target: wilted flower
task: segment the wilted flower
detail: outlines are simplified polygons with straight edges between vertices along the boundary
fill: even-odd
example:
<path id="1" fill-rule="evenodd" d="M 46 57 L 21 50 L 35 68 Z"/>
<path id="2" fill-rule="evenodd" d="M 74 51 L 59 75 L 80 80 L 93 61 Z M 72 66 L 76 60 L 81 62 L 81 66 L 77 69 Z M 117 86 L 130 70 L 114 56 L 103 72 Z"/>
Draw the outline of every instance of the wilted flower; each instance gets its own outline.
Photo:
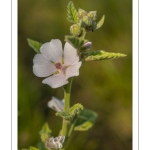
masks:
<path id="1" fill-rule="evenodd" d="M 81 62 L 79 62 L 79 57 L 76 49 L 68 43 L 66 41 L 64 48 L 64 52 L 62 49 L 62 44 L 60 40 L 56 39 L 54 39 L 49 42 L 42 45 L 40 49 L 41 54 L 36 54 L 33 60 L 34 65 L 33 66 L 33 71 L 36 76 L 41 77 L 48 77 L 42 81 L 42 83 L 47 84 L 53 88 L 57 88 L 62 86 L 68 83 L 68 78 L 79 75 L 79 69 L 81 65 Z"/>
<path id="2" fill-rule="evenodd" d="M 52 149 L 56 149 L 57 150 L 63 147 L 62 146 L 62 145 L 65 139 L 65 136 L 59 136 L 55 138 L 51 137 L 46 143 L 46 147 Z"/>

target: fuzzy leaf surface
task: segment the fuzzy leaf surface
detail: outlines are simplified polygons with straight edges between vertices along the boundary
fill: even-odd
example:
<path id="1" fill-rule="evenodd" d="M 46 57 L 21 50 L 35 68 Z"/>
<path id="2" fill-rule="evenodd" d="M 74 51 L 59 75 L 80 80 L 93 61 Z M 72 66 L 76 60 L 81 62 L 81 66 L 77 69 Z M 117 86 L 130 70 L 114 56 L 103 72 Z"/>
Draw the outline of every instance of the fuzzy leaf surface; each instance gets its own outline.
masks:
<path id="1" fill-rule="evenodd" d="M 40 132 L 39 133 L 41 136 L 41 140 L 44 142 L 49 138 L 52 131 L 51 130 L 48 125 L 48 123 L 45 123 L 42 128 Z"/>
<path id="2" fill-rule="evenodd" d="M 21 149 L 24 150 L 40 150 L 38 148 L 30 146 L 30 148 L 26 149 Z"/>
<path id="3" fill-rule="evenodd" d="M 29 150 L 39 150 L 39 149 L 35 147 L 31 147 L 31 145 Z"/>
<path id="4" fill-rule="evenodd" d="M 98 115 L 97 114 L 96 112 L 86 109 L 85 109 L 81 111 L 80 115 L 79 115 L 75 124 L 74 129 L 76 131 L 85 131 L 91 128 L 94 124 Z"/>
<path id="5" fill-rule="evenodd" d="M 69 113 L 63 112 L 58 112 L 57 111 L 56 116 L 58 116 L 70 121 L 81 112 L 82 109 L 83 111 L 83 106 L 82 105 L 78 103 L 78 104 L 73 105 L 70 109 L 70 112 Z"/>
<path id="6" fill-rule="evenodd" d="M 105 15 L 103 15 L 103 16 L 99 22 L 97 23 L 96 28 L 96 29 L 100 28 L 103 24 L 105 19 Z"/>
<path id="7" fill-rule="evenodd" d="M 74 23 L 78 23 L 79 19 L 77 11 L 74 6 L 73 2 L 71 1 L 70 1 L 67 6 L 67 20 L 70 22 L 76 24 Z"/>
<path id="8" fill-rule="evenodd" d="M 40 53 L 40 48 L 42 45 L 42 43 L 36 41 L 28 38 L 27 40 L 30 47 L 33 48 L 36 53 Z"/>
<path id="9" fill-rule="evenodd" d="M 85 61 L 96 61 L 101 60 L 114 59 L 123 57 L 127 56 L 125 54 L 117 53 L 110 52 L 106 52 L 102 50 L 96 50 L 98 51 L 94 51 L 90 53 L 89 54 L 85 59 Z"/>

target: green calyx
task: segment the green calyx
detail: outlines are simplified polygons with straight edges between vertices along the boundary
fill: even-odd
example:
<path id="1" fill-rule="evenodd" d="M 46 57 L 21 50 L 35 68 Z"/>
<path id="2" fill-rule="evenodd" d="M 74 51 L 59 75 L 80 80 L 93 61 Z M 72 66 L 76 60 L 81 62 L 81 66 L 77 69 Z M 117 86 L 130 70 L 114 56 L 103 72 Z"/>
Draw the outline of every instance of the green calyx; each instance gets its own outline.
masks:
<path id="1" fill-rule="evenodd" d="M 71 34 L 75 36 L 79 36 L 81 33 L 81 27 L 77 24 L 75 24 L 71 26 L 70 29 Z"/>
<path id="2" fill-rule="evenodd" d="M 87 32 L 95 30 L 97 25 L 96 20 L 97 15 L 95 14 L 98 12 L 94 11 L 90 11 L 88 14 L 87 12 L 83 10 L 81 12 L 81 9 L 79 9 L 79 12 L 78 12 L 80 20 L 79 21 L 80 26 L 86 30 Z"/>
<path id="3" fill-rule="evenodd" d="M 89 17 L 93 20 L 96 20 L 97 18 L 97 11 L 91 11 L 86 15 Z"/>

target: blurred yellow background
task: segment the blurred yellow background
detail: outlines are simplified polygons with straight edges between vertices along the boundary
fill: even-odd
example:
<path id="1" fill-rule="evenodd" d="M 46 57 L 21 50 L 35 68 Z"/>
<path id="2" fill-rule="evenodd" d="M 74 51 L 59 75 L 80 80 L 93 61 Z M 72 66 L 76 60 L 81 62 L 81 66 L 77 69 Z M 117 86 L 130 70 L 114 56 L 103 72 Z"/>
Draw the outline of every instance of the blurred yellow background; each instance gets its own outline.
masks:
<path id="1" fill-rule="evenodd" d="M 132 0 L 118 0 L 114 1 L 110 0 L 83 0 L 77 1 L 73 1 L 76 9 L 81 8 L 87 11 L 97 10 L 97 20 L 98 22 L 105 13 L 105 22 L 101 28 L 87 34 L 86 38 L 93 42 L 92 50 L 104 50 L 108 52 L 117 52 L 127 54 L 127 57 L 118 59 L 93 62 L 87 62 L 81 67 L 79 76 L 74 78 L 73 82 L 71 100 L 71 104 L 80 103 L 86 108 L 91 109 L 98 113 L 98 118 L 94 126 L 89 130 L 85 132 L 74 132 L 71 139 L 71 143 L 67 150 L 132 150 Z M 60 39 L 64 43 L 64 35 L 70 35 L 69 29 L 71 24 L 66 19 L 67 14 L 66 10 L 69 0 L 18 0 L 18 149 L 27 148 L 30 146 L 37 146 L 40 141 L 39 132 L 46 120 L 53 131 L 53 136 L 57 136 L 61 127 L 62 120 L 58 117 L 55 116 L 55 112 L 47 107 L 47 102 L 54 96 L 60 99 L 63 99 L 63 88 L 53 89 L 42 83 L 43 78 L 36 77 L 33 73 L 32 69 L 35 52 L 28 46 L 27 37 L 42 43 L 48 42 L 52 39 Z"/>

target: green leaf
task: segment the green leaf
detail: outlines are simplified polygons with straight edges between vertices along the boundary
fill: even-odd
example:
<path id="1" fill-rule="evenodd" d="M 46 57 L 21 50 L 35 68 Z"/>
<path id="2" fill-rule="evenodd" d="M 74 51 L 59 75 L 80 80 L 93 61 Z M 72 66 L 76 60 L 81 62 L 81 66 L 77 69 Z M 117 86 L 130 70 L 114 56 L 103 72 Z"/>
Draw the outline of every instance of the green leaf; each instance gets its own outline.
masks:
<path id="1" fill-rule="evenodd" d="M 83 106 L 80 104 L 78 103 L 74 105 L 70 108 L 70 114 L 71 118 L 73 118 L 77 115 L 83 110 Z"/>
<path id="2" fill-rule="evenodd" d="M 69 43 L 75 48 L 79 50 L 79 48 L 83 45 L 85 40 L 82 38 L 80 38 L 72 36 L 65 36 L 65 41 Z"/>
<path id="3" fill-rule="evenodd" d="M 70 109 L 70 112 L 69 113 L 63 112 L 57 112 L 56 115 L 57 116 L 64 118 L 66 120 L 70 121 L 74 119 L 74 117 L 78 115 L 81 111 L 82 109 L 83 111 L 83 106 L 82 105 L 78 103 L 78 104 L 73 105 Z"/>
<path id="4" fill-rule="evenodd" d="M 103 15 L 103 16 L 99 22 L 97 23 L 96 28 L 96 29 L 100 28 L 103 24 L 105 19 L 105 15 Z"/>
<path id="5" fill-rule="evenodd" d="M 36 41 L 28 38 L 27 40 L 30 47 L 33 48 L 36 53 L 40 53 L 40 48 L 42 45 L 42 43 Z"/>
<path id="6" fill-rule="evenodd" d="M 77 11 L 74 6 L 73 2 L 71 1 L 70 1 L 67 6 L 67 20 L 72 23 L 78 23 L 79 19 Z"/>
<path id="7" fill-rule="evenodd" d="M 59 112 L 55 113 L 56 116 L 61 117 L 67 120 L 70 120 L 70 114 L 66 112 Z"/>
<path id="8" fill-rule="evenodd" d="M 52 131 L 51 130 L 48 125 L 48 123 L 45 123 L 42 128 L 40 132 L 38 133 L 41 135 L 41 139 L 44 143 L 47 139 L 49 139 L 50 136 Z"/>
<path id="9" fill-rule="evenodd" d="M 38 148 L 30 146 L 30 148 L 26 149 L 21 149 L 24 150 L 40 150 Z"/>
<path id="10" fill-rule="evenodd" d="M 35 147 L 31 147 L 31 145 L 29 150 L 39 150 L 39 149 Z"/>
<path id="11" fill-rule="evenodd" d="M 38 141 L 37 147 L 41 150 L 49 150 L 45 147 L 47 146 L 44 144 L 47 144 L 41 141 L 39 143 Z"/>
<path id="12" fill-rule="evenodd" d="M 98 51 L 94 51 L 90 53 L 89 54 L 85 59 L 85 61 L 96 61 L 101 60 L 112 59 L 124 57 L 127 56 L 125 54 L 117 53 L 110 52 L 106 52 L 102 50 L 96 50 Z"/>
<path id="13" fill-rule="evenodd" d="M 83 109 L 85 110 L 82 110 L 80 114 L 77 118 L 74 128 L 75 131 L 85 131 L 91 128 L 94 124 L 96 120 L 98 115 L 93 111 L 87 109 Z"/>

